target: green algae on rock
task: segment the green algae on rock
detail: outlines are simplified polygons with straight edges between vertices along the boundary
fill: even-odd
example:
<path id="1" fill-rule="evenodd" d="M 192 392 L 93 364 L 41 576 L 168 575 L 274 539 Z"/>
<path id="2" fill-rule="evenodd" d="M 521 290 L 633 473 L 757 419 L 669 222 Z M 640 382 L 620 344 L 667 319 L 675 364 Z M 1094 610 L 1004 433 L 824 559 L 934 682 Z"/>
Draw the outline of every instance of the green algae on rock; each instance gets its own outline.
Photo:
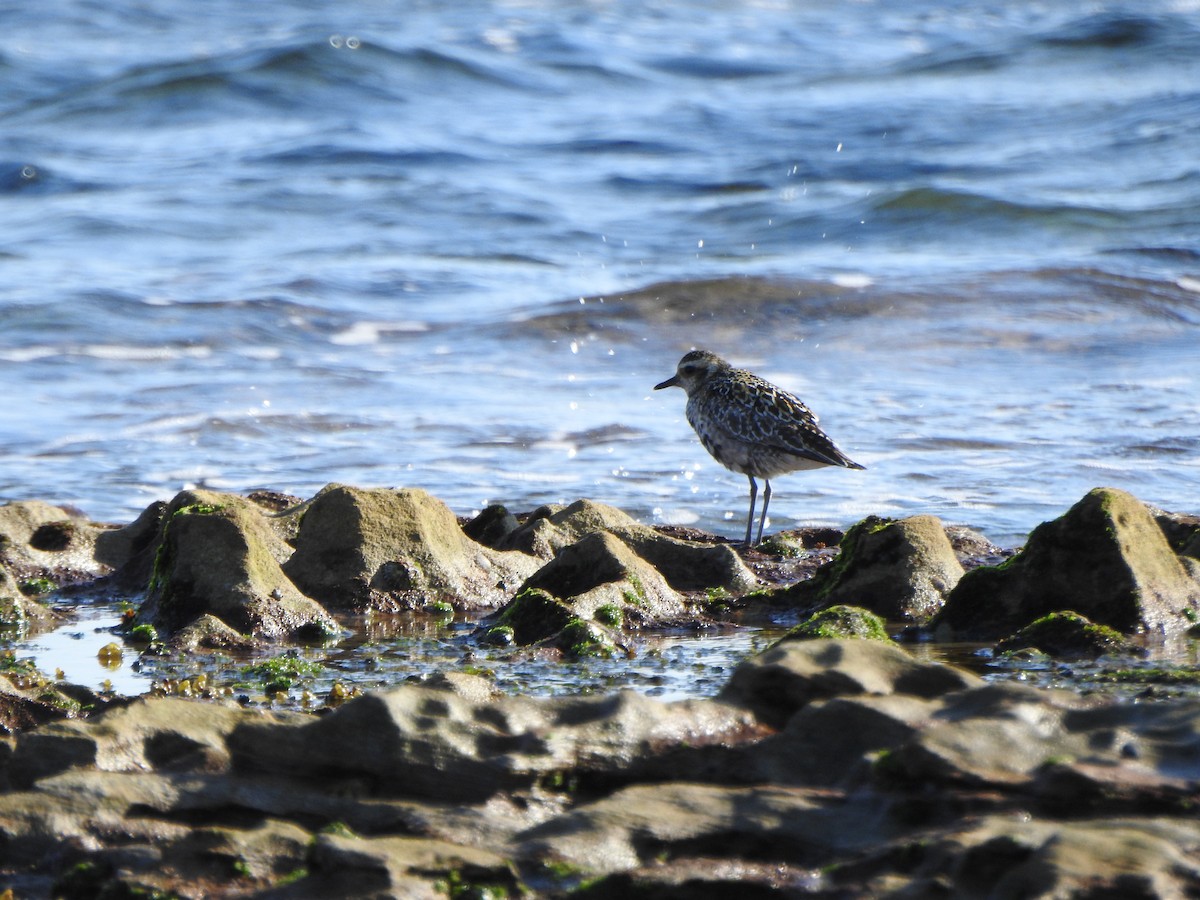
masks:
<path id="1" fill-rule="evenodd" d="M 1127 634 L 1144 633 L 1171 634 L 1184 631 L 1192 624 L 1187 612 L 1200 609 L 1200 583 L 1186 564 L 1173 552 L 1151 512 L 1131 494 L 1111 488 L 1095 488 L 1059 518 L 1036 527 L 1022 550 L 1000 566 L 979 568 L 965 575 L 950 595 L 945 606 L 931 624 L 941 634 L 988 639 L 1006 635 L 1051 612 L 1070 609 L 1097 623 Z"/>
<path id="2" fill-rule="evenodd" d="M 1108 653 L 1126 653 L 1134 651 L 1133 644 L 1119 632 L 1107 626 L 1099 625 L 1072 611 L 1062 611 L 1043 616 L 998 643 L 995 649 L 999 654 L 1030 648 L 1035 648 L 1051 656 L 1064 658 L 1093 657 Z"/>
<path id="3" fill-rule="evenodd" d="M 884 620 L 868 610 L 846 605 L 836 605 L 819 611 L 790 630 L 780 641 L 856 638 L 885 641 L 891 640 Z"/>
<path id="4" fill-rule="evenodd" d="M 926 622 L 939 610 L 950 590 L 962 576 L 963 569 L 940 520 L 935 516 L 921 515 L 898 520 L 870 516 L 851 527 L 841 540 L 839 552 L 832 562 L 817 569 L 813 578 L 767 592 L 771 604 L 818 608 L 841 605 L 861 607 L 892 621 Z"/>
<path id="5" fill-rule="evenodd" d="M 291 551 L 265 522 L 260 510 L 249 501 L 235 495 L 203 491 L 185 491 L 176 496 L 166 509 L 155 555 L 155 568 L 137 619 L 174 633 L 206 615 L 214 616 L 239 633 L 263 639 L 311 640 L 340 634 L 340 627 L 316 602 L 298 591 L 281 569 L 278 561 Z"/>

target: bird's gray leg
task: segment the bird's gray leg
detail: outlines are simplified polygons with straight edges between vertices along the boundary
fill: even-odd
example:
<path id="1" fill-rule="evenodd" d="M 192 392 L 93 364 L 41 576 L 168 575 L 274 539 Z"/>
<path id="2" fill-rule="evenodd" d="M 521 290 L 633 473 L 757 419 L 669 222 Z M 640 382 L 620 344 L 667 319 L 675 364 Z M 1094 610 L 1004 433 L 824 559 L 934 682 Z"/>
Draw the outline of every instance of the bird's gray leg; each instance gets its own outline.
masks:
<path id="1" fill-rule="evenodd" d="M 758 543 L 762 543 L 763 532 L 767 515 L 767 510 L 771 493 L 771 488 L 769 479 L 765 479 L 765 487 L 763 501 L 764 499 L 759 526 Z"/>
<path id="2" fill-rule="evenodd" d="M 752 546 L 751 541 L 753 520 L 757 495 L 757 484 L 753 476 L 748 476 L 750 485 L 750 504 L 747 521 L 747 526 L 745 540 L 745 546 L 748 548 Z"/>

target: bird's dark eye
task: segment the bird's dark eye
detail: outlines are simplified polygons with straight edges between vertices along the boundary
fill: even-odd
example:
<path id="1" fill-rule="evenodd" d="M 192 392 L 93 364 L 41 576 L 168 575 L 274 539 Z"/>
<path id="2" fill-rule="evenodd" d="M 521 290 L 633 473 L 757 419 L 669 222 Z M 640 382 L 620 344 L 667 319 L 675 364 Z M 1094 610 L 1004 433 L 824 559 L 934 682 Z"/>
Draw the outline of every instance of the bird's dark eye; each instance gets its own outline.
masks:
<path id="1" fill-rule="evenodd" d="M 694 364 L 687 364 L 682 367 L 681 370 L 684 374 L 688 374 L 689 375 L 694 374 L 698 371 L 699 367 Z"/>

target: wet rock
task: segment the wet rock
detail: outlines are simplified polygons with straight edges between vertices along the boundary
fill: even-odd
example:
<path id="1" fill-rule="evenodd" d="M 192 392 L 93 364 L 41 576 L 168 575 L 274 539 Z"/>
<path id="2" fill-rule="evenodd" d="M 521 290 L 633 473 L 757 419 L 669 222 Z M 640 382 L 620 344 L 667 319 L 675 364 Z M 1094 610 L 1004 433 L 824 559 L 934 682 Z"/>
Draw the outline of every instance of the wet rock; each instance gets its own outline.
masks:
<path id="1" fill-rule="evenodd" d="M 235 631 L 261 639 L 320 640 L 340 633 L 339 627 L 318 604 L 298 591 L 282 570 L 277 559 L 289 551 L 265 522 L 260 511 L 250 502 L 238 496 L 205 491 L 185 491 L 176 496 L 167 507 L 155 556 L 155 568 L 146 598 L 137 618 L 172 633 L 207 615 L 215 616 Z"/>
<path id="2" fill-rule="evenodd" d="M 0 597 L 8 596 L 16 600 L 18 596 L 11 593 L 11 585 L 26 586 L 26 592 L 44 593 L 57 588 L 88 582 L 108 572 L 108 568 L 95 557 L 96 541 L 106 528 L 93 524 L 77 511 L 54 506 L 40 500 L 10 502 L 0 505 L 0 573 L 7 573 L 7 578 L 0 574 Z M 40 616 L 29 604 L 10 604 L 9 614 L 16 623 L 20 620 L 23 606 L 27 624 L 33 625 Z"/>
<path id="3" fill-rule="evenodd" d="M 1012 632 L 1051 612 L 1070 609 L 1094 622 L 1128 634 L 1143 632 L 1169 634 L 1185 631 L 1200 608 L 1200 582 L 1171 549 L 1151 513 L 1133 496 L 1113 488 L 1095 488 L 1061 517 L 1033 530 L 1023 550 L 1001 566 L 975 569 L 962 578 L 933 624 L 942 636 L 996 638 Z"/>
<path id="4" fill-rule="evenodd" d="M 247 651 L 263 645 L 261 641 L 237 631 L 215 616 L 204 614 L 189 624 L 176 631 L 170 638 L 170 646 L 177 651 L 193 651 L 198 649 Z"/>
<path id="5" fill-rule="evenodd" d="M 592 533 L 644 527 L 618 508 L 583 499 L 566 506 L 546 505 L 535 510 L 520 527 L 510 533 L 499 545 L 500 549 L 515 550 L 546 560 L 553 558 L 559 551 Z"/>
<path id="6" fill-rule="evenodd" d="M 962 670 L 941 664 L 920 662 L 895 644 L 853 640 L 790 641 L 780 644 L 740 664 L 719 696 L 721 700 L 750 709 L 763 722 L 779 728 L 798 710 L 815 700 L 847 695 L 900 693 L 923 697 L 932 697 L 980 684 L 979 679 Z"/>
<path id="7" fill-rule="evenodd" d="M 659 572 L 636 555 L 626 544 L 610 533 L 595 532 L 562 549 L 557 556 L 526 580 L 518 591 L 541 590 L 566 602 L 577 616 L 590 620 L 602 606 L 616 607 L 622 611 L 625 619 L 645 623 L 660 622 L 683 613 L 682 599 L 667 583 Z"/>
<path id="8" fill-rule="evenodd" d="M 742 593 L 756 586 L 756 577 L 728 545 L 699 543 L 675 538 L 638 523 L 621 510 L 588 500 L 580 500 L 566 507 L 545 506 L 534 512 L 525 523 L 499 545 L 550 560 L 562 550 L 592 535 L 612 534 L 654 568 L 674 591 L 702 591 L 712 588 L 719 588 L 731 593 Z"/>
<path id="9" fill-rule="evenodd" d="M 621 648 L 618 627 L 623 623 L 623 613 L 620 607 L 611 604 L 599 607 L 594 614 L 599 621 L 586 620 L 569 604 L 540 589 L 527 589 L 520 592 L 489 624 L 482 626 L 480 639 L 485 645 L 501 647 L 535 645 L 539 648 L 552 649 L 571 657 L 612 656 Z"/>
<path id="10" fill-rule="evenodd" d="M 0 567 L 0 630 L 13 635 L 26 635 L 35 634 L 55 627 L 60 620 L 59 616 L 48 607 L 34 599 L 25 595 L 17 581 L 7 569 Z"/>
<path id="11" fill-rule="evenodd" d="M 517 518 L 504 505 L 494 504 L 482 510 L 480 514 L 463 525 L 463 533 L 478 543 L 497 549 L 514 532 L 520 527 Z"/>
<path id="12" fill-rule="evenodd" d="M 463 534 L 452 512 L 439 500 L 418 489 L 363 489 L 335 485 L 321 491 L 303 511 L 294 553 L 283 568 L 301 590 L 331 608 L 349 610 L 393 610 L 419 608 L 434 600 L 474 608 L 495 606 L 536 569 L 537 562 L 523 554 L 500 552 L 478 544 Z"/>
<path id="13" fill-rule="evenodd" d="M 998 643 L 995 652 L 1002 653 L 1032 648 L 1052 656 L 1063 658 L 1095 657 L 1108 653 L 1130 653 L 1135 647 L 1120 633 L 1109 627 L 1096 624 L 1072 611 L 1064 611 L 1043 616 Z"/>
<path id="14" fill-rule="evenodd" d="M 97 536 L 95 552 L 97 560 L 114 570 L 110 578 L 111 583 L 120 588 L 133 591 L 145 591 L 153 575 L 155 555 L 167 506 L 166 502 L 156 501 L 145 508 L 135 521 L 123 527 L 104 531 Z"/>
<path id="15" fill-rule="evenodd" d="M 926 621 L 940 608 L 945 597 L 962 576 L 963 570 L 939 519 L 923 515 L 900 520 L 869 517 L 851 528 L 843 539 L 840 552 L 833 564 L 819 569 L 811 581 L 801 584 L 802 593 L 823 605 L 845 604 L 863 607 L 889 620 Z"/>
<path id="16" fill-rule="evenodd" d="M 780 641 L 826 639 L 860 638 L 873 640 L 890 641 L 885 622 L 882 618 L 867 610 L 851 606 L 837 605 L 817 612 L 788 632 Z"/>

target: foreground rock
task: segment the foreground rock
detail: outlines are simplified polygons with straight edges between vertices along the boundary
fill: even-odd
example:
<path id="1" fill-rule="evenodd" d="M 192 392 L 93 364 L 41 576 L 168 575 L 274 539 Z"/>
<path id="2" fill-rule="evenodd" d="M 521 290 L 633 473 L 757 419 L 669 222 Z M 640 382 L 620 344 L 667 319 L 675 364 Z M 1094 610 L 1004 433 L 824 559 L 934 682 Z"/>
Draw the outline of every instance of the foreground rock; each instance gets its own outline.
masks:
<path id="1" fill-rule="evenodd" d="M 321 718 L 222 707 L 181 700 L 142 700 L 88 721 L 58 723 L 18 736 L 0 760 L 0 884 L 22 897 L 137 895 L 156 890 L 187 897 L 240 895 L 284 898 L 488 896 L 588 897 L 781 896 L 1190 896 L 1200 891 L 1200 825 L 1193 812 L 1200 795 L 1200 702 L 1131 705 L 1011 685 L 985 685 L 965 672 L 917 661 L 895 646 L 878 641 L 790 641 L 743 665 L 719 699 L 663 703 L 632 694 L 544 699 L 496 695 L 481 678 L 457 676 L 362 697 Z"/>
<path id="2" fill-rule="evenodd" d="M 1059 519 L 1044 523 L 1032 532 L 1024 549 L 1002 566 L 977 568 L 962 578 L 933 624 L 944 635 L 988 639 L 1011 633 L 1048 614 L 1071 610 L 1093 622 L 1127 634 L 1145 633 L 1168 635 L 1185 631 L 1200 617 L 1200 588 L 1195 561 L 1175 554 L 1150 510 L 1130 494 L 1110 488 L 1095 488 Z"/>

